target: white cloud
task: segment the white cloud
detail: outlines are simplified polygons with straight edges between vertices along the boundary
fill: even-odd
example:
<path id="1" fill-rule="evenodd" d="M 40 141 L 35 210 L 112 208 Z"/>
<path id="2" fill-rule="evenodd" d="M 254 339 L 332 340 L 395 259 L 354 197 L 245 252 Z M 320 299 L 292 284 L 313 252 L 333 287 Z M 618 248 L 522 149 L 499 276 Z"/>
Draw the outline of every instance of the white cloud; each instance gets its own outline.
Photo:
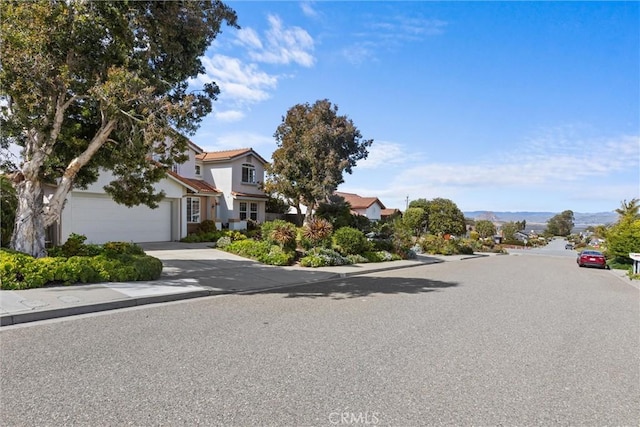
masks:
<path id="1" fill-rule="evenodd" d="M 307 31 L 299 27 L 285 27 L 281 19 L 275 15 L 270 15 L 268 19 L 270 26 L 266 33 L 266 42 L 263 49 L 250 49 L 249 54 L 250 58 L 255 61 L 273 64 L 287 64 L 294 63 L 306 67 L 310 67 L 314 65 L 315 59 L 311 52 L 314 50 L 314 41 Z"/>
<path id="2" fill-rule="evenodd" d="M 200 84 L 215 82 L 220 88 L 221 92 L 220 99 L 235 105 L 250 104 L 266 100 L 270 97 L 270 91 L 275 89 L 279 78 L 262 71 L 254 64 L 244 64 L 240 59 L 222 55 L 215 55 L 212 57 L 206 57 L 202 59 L 206 74 L 199 76 L 197 80 Z"/>
<path id="3" fill-rule="evenodd" d="M 386 165 L 395 165 L 400 164 L 406 161 L 407 154 L 401 144 L 383 141 L 375 141 L 368 149 L 369 153 L 367 159 L 358 161 L 357 166 L 358 169 L 366 169 L 377 168 Z"/>
<path id="4" fill-rule="evenodd" d="M 225 111 L 219 111 L 215 112 L 215 118 L 221 121 L 226 122 L 233 122 L 237 121 L 242 120 L 245 116 L 244 112 L 237 110 L 229 110 Z"/>
<path id="5" fill-rule="evenodd" d="M 315 18 L 319 16 L 319 12 L 314 8 L 315 2 L 308 1 L 304 1 L 299 4 L 304 15 L 308 17 Z"/>
<path id="6" fill-rule="evenodd" d="M 406 151 L 401 144 L 380 142 L 377 150 L 371 150 L 370 159 L 359 162 L 352 178 L 348 177 L 342 190 L 378 197 L 388 206 L 404 209 L 406 199 L 443 197 L 453 200 L 464 210 L 488 209 L 497 210 L 544 210 L 605 211 L 615 209 L 621 200 L 638 196 L 638 172 L 640 168 L 640 137 L 628 135 L 606 138 L 585 137 L 576 132 L 569 132 L 565 130 L 550 130 L 538 137 L 527 139 L 525 144 L 513 147 L 510 151 L 488 153 L 487 157 L 455 162 L 426 162 Z"/>

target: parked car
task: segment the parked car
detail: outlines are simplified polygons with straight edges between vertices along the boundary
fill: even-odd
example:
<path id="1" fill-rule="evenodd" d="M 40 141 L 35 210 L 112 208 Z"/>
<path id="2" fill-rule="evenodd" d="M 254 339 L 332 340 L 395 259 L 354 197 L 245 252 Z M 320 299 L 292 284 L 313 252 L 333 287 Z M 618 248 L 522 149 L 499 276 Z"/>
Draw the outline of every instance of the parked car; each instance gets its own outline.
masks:
<path id="1" fill-rule="evenodd" d="M 578 254 L 577 261 L 579 267 L 589 266 L 596 267 L 604 269 L 608 268 L 604 254 L 602 252 L 594 250 L 584 250 Z"/>
<path id="2" fill-rule="evenodd" d="M 574 245 L 572 243 L 568 243 L 565 245 L 565 249 L 569 249 L 573 250 L 574 249 Z"/>

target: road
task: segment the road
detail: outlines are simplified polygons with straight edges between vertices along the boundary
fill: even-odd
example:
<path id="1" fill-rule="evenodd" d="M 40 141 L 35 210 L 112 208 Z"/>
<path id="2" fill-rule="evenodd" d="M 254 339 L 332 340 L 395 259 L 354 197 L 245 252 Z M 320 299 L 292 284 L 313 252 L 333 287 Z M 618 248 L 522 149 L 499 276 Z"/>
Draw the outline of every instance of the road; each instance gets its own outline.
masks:
<path id="1" fill-rule="evenodd" d="M 0 331 L 2 404 L 0 422 L 2 426 L 61 425 L 113 426 L 130 425 L 313 426 L 354 425 L 434 426 L 439 425 L 527 425 L 636 426 L 640 423 L 640 302 L 638 289 L 608 271 L 577 268 L 572 254 L 518 254 L 472 259 L 380 273 L 253 295 L 230 295 L 5 328 Z"/>

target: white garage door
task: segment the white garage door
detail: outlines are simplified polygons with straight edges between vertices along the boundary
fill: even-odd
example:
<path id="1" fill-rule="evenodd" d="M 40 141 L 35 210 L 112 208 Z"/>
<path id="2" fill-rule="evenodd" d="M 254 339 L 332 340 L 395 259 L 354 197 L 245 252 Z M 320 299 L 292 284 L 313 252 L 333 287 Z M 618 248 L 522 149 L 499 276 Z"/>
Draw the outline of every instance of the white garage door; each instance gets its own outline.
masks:
<path id="1" fill-rule="evenodd" d="M 159 203 L 159 208 L 151 209 L 145 206 L 128 207 L 115 203 L 107 196 L 76 193 L 72 197 L 71 232 L 87 236 L 87 243 L 104 243 L 109 241 L 148 242 L 171 241 L 171 202 L 166 200 Z"/>

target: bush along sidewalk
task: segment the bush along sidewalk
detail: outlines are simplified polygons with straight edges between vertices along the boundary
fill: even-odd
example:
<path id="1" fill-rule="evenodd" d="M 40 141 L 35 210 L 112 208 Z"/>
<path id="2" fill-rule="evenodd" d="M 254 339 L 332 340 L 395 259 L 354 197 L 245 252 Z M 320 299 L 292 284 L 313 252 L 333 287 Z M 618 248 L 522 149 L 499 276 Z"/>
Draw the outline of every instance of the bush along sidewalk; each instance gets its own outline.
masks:
<path id="1" fill-rule="evenodd" d="M 86 236 L 72 234 L 64 245 L 50 249 L 48 257 L 34 258 L 29 255 L 5 249 L 0 249 L 0 281 L 2 290 L 16 290 L 41 287 L 49 285 L 68 285 L 80 283 L 137 281 L 156 280 L 161 276 L 163 265 L 159 259 L 146 255 L 140 246 L 125 242 L 109 242 L 102 245 L 85 245 Z"/>

